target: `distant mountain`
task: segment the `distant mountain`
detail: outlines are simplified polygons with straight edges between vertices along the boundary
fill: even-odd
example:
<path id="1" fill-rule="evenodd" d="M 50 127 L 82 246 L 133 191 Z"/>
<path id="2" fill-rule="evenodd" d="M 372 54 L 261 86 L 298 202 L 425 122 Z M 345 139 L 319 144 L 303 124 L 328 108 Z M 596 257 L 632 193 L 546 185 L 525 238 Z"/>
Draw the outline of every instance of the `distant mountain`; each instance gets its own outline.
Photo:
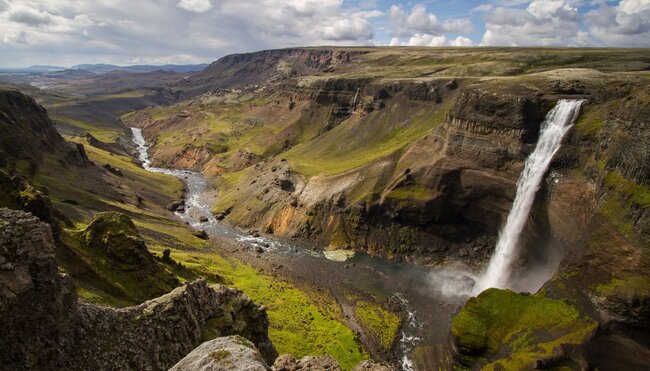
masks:
<path id="1" fill-rule="evenodd" d="M 33 65 L 28 67 L 22 68 L 4 68 L 0 67 L 0 73 L 44 73 L 64 70 L 67 68 L 63 67 L 46 65 Z"/>
<path id="2" fill-rule="evenodd" d="M 122 66 L 107 64 L 81 64 L 70 67 L 72 69 L 79 69 L 101 74 L 113 71 L 121 71 L 143 73 L 163 70 L 164 71 L 184 73 L 185 72 L 198 72 L 203 70 L 209 64 L 181 65 L 168 64 L 166 65 L 142 65 Z"/>

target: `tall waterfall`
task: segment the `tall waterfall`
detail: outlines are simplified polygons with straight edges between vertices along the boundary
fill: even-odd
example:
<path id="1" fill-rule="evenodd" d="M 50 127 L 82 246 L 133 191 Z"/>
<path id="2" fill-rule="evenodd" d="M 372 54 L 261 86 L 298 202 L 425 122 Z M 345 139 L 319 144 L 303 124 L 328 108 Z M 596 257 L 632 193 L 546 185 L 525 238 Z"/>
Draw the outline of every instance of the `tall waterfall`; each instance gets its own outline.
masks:
<path id="1" fill-rule="evenodd" d="M 518 242 L 527 220 L 542 179 L 554 155 L 560 147 L 562 139 L 578 117 L 582 100 L 559 100 L 554 108 L 550 111 L 542 124 L 538 142 L 534 150 L 526 160 L 524 169 L 518 180 L 516 196 L 504 227 L 500 233 L 498 242 L 494 253 L 485 272 L 476 283 L 473 291 L 475 295 L 490 287 L 503 288 L 508 287 L 513 263 L 518 257 L 519 246 Z"/>

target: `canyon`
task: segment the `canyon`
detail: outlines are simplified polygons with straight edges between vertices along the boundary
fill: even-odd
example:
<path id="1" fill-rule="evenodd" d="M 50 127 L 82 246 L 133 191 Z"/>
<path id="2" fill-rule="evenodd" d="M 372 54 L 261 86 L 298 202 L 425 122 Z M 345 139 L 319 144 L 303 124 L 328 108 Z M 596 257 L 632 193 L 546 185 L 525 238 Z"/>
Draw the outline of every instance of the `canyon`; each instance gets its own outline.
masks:
<path id="1" fill-rule="evenodd" d="M 148 357 L 122 356 L 141 363 L 122 366 L 154 369 L 169 368 L 205 340 L 218 339 L 190 353 L 195 363 L 218 346 L 271 367 L 278 352 L 301 356 L 330 355 L 346 370 L 369 358 L 403 369 L 501 368 L 644 369 L 650 365 L 648 348 L 650 212 L 649 57 L 645 49 L 425 48 L 291 48 L 225 56 L 197 73 L 125 73 L 118 82 L 98 76 L 41 89 L 22 85 L 2 85 L 0 128 L 1 206 L 28 211 L 47 224 L 33 224 L 45 243 L 48 282 L 66 289 L 55 303 L 65 319 L 56 325 L 61 341 L 77 350 L 66 356 L 43 355 L 63 365 L 124 361 L 97 341 L 93 333 L 114 319 L 117 334 L 132 331 L 138 314 L 181 295 L 195 298 L 198 308 L 171 311 L 207 313 L 170 354 L 165 341 L 155 345 L 130 335 Z M 543 137 L 545 116 L 565 99 L 581 103 L 580 113 L 546 155 L 527 212 L 518 217 L 519 227 L 506 283 L 481 281 L 515 202 L 518 180 Z M 22 308 L 33 299 L 16 302 L 3 295 L 3 324 L 18 334 L 11 310 Z M 3 233 L 12 231 L 29 216 L 3 210 Z M 108 220 L 110 227 L 101 244 L 90 233 Z M 236 334 L 249 339 L 257 350 L 219 336 Z M 217 310 L 235 305 L 229 322 Z M 8 347 L 1 349 L 31 356 L 35 351 Z M 147 351 L 150 347 L 171 355 L 164 360 Z M 221 330 L 205 335 L 208 322 Z M 56 265 L 69 276 L 64 279 L 55 275 Z M 9 354 L 1 356 L 19 363 L 25 359 Z M 43 294 L 12 290 L 40 299 Z M 299 338 L 310 333 L 312 345 Z"/>

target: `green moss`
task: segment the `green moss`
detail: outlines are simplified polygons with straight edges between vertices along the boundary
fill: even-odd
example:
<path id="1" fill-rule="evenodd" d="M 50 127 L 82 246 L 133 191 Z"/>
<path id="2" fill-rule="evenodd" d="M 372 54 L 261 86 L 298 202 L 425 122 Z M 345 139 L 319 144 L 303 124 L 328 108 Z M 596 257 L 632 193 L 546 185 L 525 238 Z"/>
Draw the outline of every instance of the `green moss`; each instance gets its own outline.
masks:
<path id="1" fill-rule="evenodd" d="M 599 295 L 606 296 L 622 296 L 626 297 L 643 296 L 650 296 L 650 281 L 647 277 L 639 276 L 630 276 L 623 278 L 613 278 L 610 282 L 596 286 L 596 291 Z"/>
<path id="2" fill-rule="evenodd" d="M 270 324 L 269 335 L 279 353 L 289 353 L 297 356 L 314 355 L 329 355 L 335 358 L 345 370 L 350 370 L 362 360 L 367 358 L 367 354 L 361 348 L 353 332 L 337 319 L 338 314 L 321 305 L 317 306 L 312 298 L 289 283 L 260 274 L 257 270 L 234 259 L 225 259 L 213 253 L 177 251 L 173 250 L 171 255 L 185 266 L 202 275 L 223 277 L 226 283 L 244 291 L 257 303 L 266 306 Z"/>
<path id="3" fill-rule="evenodd" d="M 218 362 L 228 357 L 230 357 L 231 353 L 227 350 L 223 349 L 219 349 L 210 353 L 209 356 Z"/>
<path id="4" fill-rule="evenodd" d="M 605 177 L 605 184 L 607 187 L 616 191 L 621 195 L 621 198 L 632 204 L 633 204 L 642 208 L 646 208 L 650 206 L 650 187 L 639 185 L 634 182 L 627 179 L 616 171 L 609 171 Z"/>
<path id="5" fill-rule="evenodd" d="M 83 280 L 86 285 L 80 285 L 79 295 L 89 301 L 105 304 L 134 304 L 167 293 L 180 283 L 175 274 L 168 270 L 149 253 L 142 237 L 130 218 L 120 213 L 107 212 L 97 214 L 96 218 L 84 229 L 78 230 L 65 229 L 61 238 L 69 252 L 61 262 L 63 266 L 73 273 L 73 277 Z"/>
<path id="6" fill-rule="evenodd" d="M 643 244 L 643 238 L 636 233 L 633 219 L 630 218 L 632 210 L 641 208 L 642 209 L 650 207 L 650 187 L 639 185 L 627 179 L 616 171 L 609 171 L 606 175 L 604 181 L 605 186 L 608 190 L 599 211 L 611 222 L 617 227 L 618 231 L 631 241 L 635 241 Z"/>
<path id="7" fill-rule="evenodd" d="M 376 340 L 385 351 L 389 351 L 392 347 L 397 337 L 397 334 L 401 325 L 401 318 L 397 315 L 387 310 L 376 304 L 365 301 L 360 301 L 355 304 L 355 314 L 368 335 Z"/>
<path id="8" fill-rule="evenodd" d="M 603 117 L 602 112 L 598 109 L 594 108 L 590 106 L 586 106 L 582 111 L 579 118 L 574 126 L 574 130 L 581 135 L 587 138 L 593 139 L 595 140 L 598 136 L 604 125 L 605 121 Z"/>
<path id="9" fill-rule="evenodd" d="M 507 350 L 507 356 L 494 361 L 485 367 L 492 370 L 498 365 L 506 369 L 520 369 L 530 365 L 538 358 L 552 355 L 559 344 L 579 344 L 597 327 L 596 322 L 581 315 L 576 308 L 562 301 L 547 298 L 541 294 L 531 295 L 517 294 L 508 290 L 490 289 L 483 292 L 477 297 L 469 300 L 452 322 L 452 335 L 456 344 L 469 363 L 485 357 L 490 358 L 503 349 Z"/>
<path id="10" fill-rule="evenodd" d="M 329 243 L 329 247 L 334 249 L 339 248 L 344 248 L 350 245 L 350 239 L 349 237 L 342 226 L 339 226 L 336 230 Z"/>

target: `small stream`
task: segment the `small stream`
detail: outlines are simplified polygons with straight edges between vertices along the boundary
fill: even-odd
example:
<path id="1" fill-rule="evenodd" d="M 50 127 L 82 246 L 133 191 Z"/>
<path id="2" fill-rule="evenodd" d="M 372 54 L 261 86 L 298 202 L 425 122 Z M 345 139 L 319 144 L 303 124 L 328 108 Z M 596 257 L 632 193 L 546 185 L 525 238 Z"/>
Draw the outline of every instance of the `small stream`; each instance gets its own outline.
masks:
<path id="1" fill-rule="evenodd" d="M 140 129 L 132 128 L 133 140 L 138 150 L 138 158 L 145 170 L 179 177 L 186 185 L 185 209 L 175 214 L 194 228 L 205 230 L 210 237 L 230 238 L 253 250 L 263 249 L 265 254 L 271 254 L 295 275 L 317 287 L 326 286 L 338 300 L 344 300 L 346 293 L 357 292 L 391 300 L 398 303 L 404 312 L 404 321 L 396 348 L 397 358 L 403 370 L 417 370 L 417 361 L 410 358 L 412 351 L 419 346 L 424 346 L 425 357 L 429 358 L 428 365 L 434 364 L 438 369 L 449 369 L 449 364 L 444 359 L 449 359 L 448 355 L 440 356 L 440 349 L 447 353 L 450 325 L 453 315 L 466 298 L 463 294 L 465 288 L 455 290 L 456 279 L 462 283 L 465 277 L 445 274 L 443 270 L 406 263 L 396 262 L 358 252 L 343 262 L 327 259 L 323 252 L 295 244 L 293 240 L 263 236 L 252 236 L 216 219 L 211 212 L 211 204 L 215 196 L 208 186 L 206 179 L 200 172 L 152 167 L 148 152 L 148 147 Z M 426 349 L 436 349 L 428 354 Z"/>

